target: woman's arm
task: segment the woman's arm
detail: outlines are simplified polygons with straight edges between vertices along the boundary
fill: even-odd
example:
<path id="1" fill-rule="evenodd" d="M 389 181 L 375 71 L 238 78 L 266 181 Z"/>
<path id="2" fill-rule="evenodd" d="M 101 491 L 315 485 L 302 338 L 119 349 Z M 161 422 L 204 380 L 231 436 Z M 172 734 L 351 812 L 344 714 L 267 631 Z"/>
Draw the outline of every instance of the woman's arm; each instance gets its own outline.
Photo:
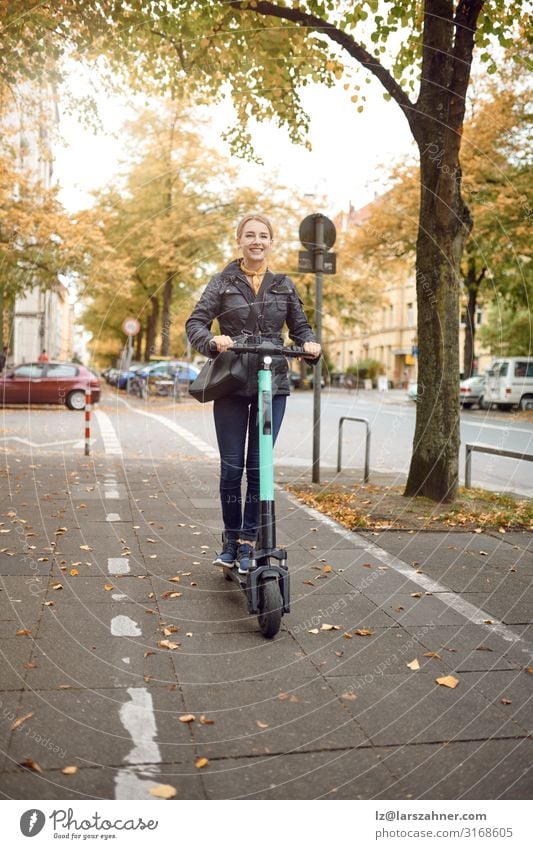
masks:
<path id="1" fill-rule="evenodd" d="M 289 331 L 289 336 L 297 345 L 302 346 L 311 353 L 316 355 L 311 357 L 306 357 L 306 360 L 312 365 L 316 364 L 320 357 L 320 347 L 316 341 L 315 335 L 308 321 L 303 308 L 303 303 L 292 280 L 287 279 L 291 286 L 291 292 L 288 302 L 288 307 L 286 321 Z"/>
<path id="2" fill-rule="evenodd" d="M 210 347 L 209 343 L 214 338 L 211 332 L 212 323 L 217 318 L 221 311 L 221 304 L 220 281 L 216 275 L 209 282 L 185 324 L 187 338 L 193 347 L 204 356 L 212 357 L 216 354 Z"/>

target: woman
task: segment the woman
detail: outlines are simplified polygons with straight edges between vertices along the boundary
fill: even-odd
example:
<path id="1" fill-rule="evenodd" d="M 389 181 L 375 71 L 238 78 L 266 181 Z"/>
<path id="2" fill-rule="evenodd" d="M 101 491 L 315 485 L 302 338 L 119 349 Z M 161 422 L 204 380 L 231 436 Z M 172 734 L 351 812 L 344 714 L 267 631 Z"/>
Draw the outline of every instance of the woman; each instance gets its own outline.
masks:
<path id="1" fill-rule="evenodd" d="M 266 340 L 282 345 L 282 326 L 287 323 L 290 338 L 307 352 L 311 361 L 317 362 L 321 351 L 302 308 L 302 304 L 292 280 L 284 275 L 274 275 L 268 270 L 267 259 L 273 244 L 273 230 L 270 222 L 265 216 L 253 213 L 243 217 L 237 228 L 236 238 L 240 256 L 212 278 L 186 323 L 187 337 L 194 348 L 204 355 L 213 357 L 212 342 L 217 352 L 227 351 L 237 340 L 255 342 Z M 257 418 L 257 355 L 248 355 L 249 363 L 248 379 L 244 388 L 214 402 L 214 420 L 221 461 L 220 490 L 224 528 L 223 551 L 212 561 L 216 564 L 232 566 L 237 561 L 240 574 L 246 574 L 257 535 L 259 512 L 259 456 Z M 282 355 L 273 358 L 272 368 L 273 396 L 272 400 L 273 436 L 275 442 L 284 415 L 286 398 L 290 394 L 287 361 Z M 250 312 L 250 306 L 256 299 L 264 279 L 265 284 L 261 293 L 261 305 L 254 335 L 241 336 Z M 240 484 L 246 466 L 247 490 L 243 512 Z M 220 334 L 213 336 L 211 332 L 212 321 L 219 321 Z"/>

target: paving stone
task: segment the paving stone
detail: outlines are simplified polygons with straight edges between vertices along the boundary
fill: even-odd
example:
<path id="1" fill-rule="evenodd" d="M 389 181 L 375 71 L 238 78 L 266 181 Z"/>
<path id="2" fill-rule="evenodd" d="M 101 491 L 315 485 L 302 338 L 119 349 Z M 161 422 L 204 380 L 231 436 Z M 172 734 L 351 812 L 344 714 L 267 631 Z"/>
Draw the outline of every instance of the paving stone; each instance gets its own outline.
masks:
<path id="1" fill-rule="evenodd" d="M 126 602 L 117 602 L 110 604 L 81 604 L 70 601 L 63 604 L 59 598 L 53 608 L 45 608 L 39 625 L 38 638 L 47 637 L 66 641 L 70 645 L 72 641 L 92 645 L 96 639 L 104 639 L 112 636 L 112 625 L 129 640 L 136 640 L 151 647 L 155 639 L 159 634 L 159 616 L 145 612 L 150 606 Z"/>
<path id="2" fill-rule="evenodd" d="M 257 628 L 247 633 L 219 635 L 198 635 L 186 642 L 182 641 L 182 649 L 178 652 L 172 652 L 172 658 L 180 684 L 203 684 L 211 686 L 239 681 L 278 678 L 285 687 L 291 682 L 316 678 L 316 671 L 312 664 L 302 656 L 302 652 L 297 642 L 287 632 L 282 632 L 272 641 L 266 641 L 261 635 Z"/>
<path id="3" fill-rule="evenodd" d="M 371 636 L 354 636 L 350 639 L 343 637 L 342 632 L 322 632 L 314 636 L 314 640 L 305 640 L 304 646 L 307 657 L 313 661 L 321 675 L 328 677 L 345 677 L 352 674 L 358 678 L 370 674 L 375 676 L 393 673 L 402 673 L 407 676 L 413 674 L 406 664 L 417 658 L 422 669 L 434 669 L 429 659 L 423 657 L 424 647 L 419 640 L 424 631 L 423 627 L 407 630 L 400 627 L 374 629 Z M 300 635 L 296 635 L 297 640 L 302 644 Z"/>
<path id="4" fill-rule="evenodd" d="M 48 581 L 47 598 L 54 600 L 56 607 L 60 603 L 61 607 L 70 602 L 80 604 L 115 604 L 118 596 L 124 596 L 120 600 L 142 604 L 146 606 L 153 604 L 149 597 L 149 593 L 154 591 L 150 578 L 127 575 L 116 575 L 110 576 L 109 573 L 98 576 L 86 576 L 83 572 L 83 565 L 75 568 L 81 573 L 74 577 L 70 576 L 68 571 L 60 578 L 63 588 L 60 599 L 57 598 L 57 593 L 52 588 L 59 578 L 55 576 Z M 105 586 L 113 586 L 112 590 L 106 590 Z"/>
<path id="5" fill-rule="evenodd" d="M 183 687 L 186 709 L 196 716 L 205 715 L 214 721 L 214 725 L 203 725 L 197 721 L 190 725 L 200 752 L 210 758 L 230 757 L 298 751 L 343 748 L 368 742 L 357 723 L 325 682 L 314 680 L 303 683 L 290 694 L 283 691 L 280 684 L 274 685 L 274 693 L 269 697 L 259 692 L 254 682 L 234 683 L 211 690 L 205 687 Z"/>
<path id="6" fill-rule="evenodd" d="M 422 625 L 430 625 L 437 627 L 444 622 L 448 624 L 455 623 L 459 626 L 465 622 L 465 617 L 451 608 L 439 599 L 438 594 L 428 595 L 419 588 L 417 593 L 423 592 L 421 597 L 414 597 L 409 593 L 394 593 L 387 595 L 381 595 L 372 589 L 365 591 L 366 595 L 384 612 L 394 620 L 405 626 Z"/>
<path id="7" fill-rule="evenodd" d="M 121 716 L 127 724 L 128 711 L 134 710 L 136 694 L 148 692 L 145 686 L 141 688 L 123 688 L 92 690 L 37 691 L 21 693 L 18 709 L 21 716 L 31 712 L 33 716 L 17 731 L 12 733 L 7 753 L 10 768 L 29 757 L 45 769 L 62 768 L 68 764 L 84 767 L 91 766 L 133 766 L 139 757 L 145 764 L 148 758 L 176 763 L 180 762 L 194 764 L 194 748 L 189 729 L 175 719 L 184 712 L 184 707 L 180 692 L 155 688 L 149 692 L 149 703 L 152 707 L 146 722 L 155 721 L 155 736 L 149 740 L 146 736 L 140 750 L 135 744 Z M 145 711 L 139 707 L 137 722 L 141 721 Z M 172 738 L 170 742 L 168 726 L 172 727 Z"/>
<path id="8" fill-rule="evenodd" d="M 220 799 L 356 799 L 403 798 L 403 795 L 393 796 L 389 789 L 397 783 L 373 749 L 361 748 L 334 752 L 318 752 L 241 759 L 230 759 L 210 762 L 209 772 L 205 771 L 203 777 L 208 799 Z"/>
<path id="9" fill-rule="evenodd" d="M 420 641 L 427 650 L 437 652 L 441 657 L 441 662 L 448 671 L 455 672 L 461 672 L 491 670 L 502 670 L 519 667 L 518 659 L 523 660 L 522 653 L 512 652 L 512 645 L 487 627 L 466 623 L 461 626 L 440 626 L 420 635 Z"/>
<path id="10" fill-rule="evenodd" d="M 0 677 L 2 692 L 23 689 L 27 670 L 24 665 L 31 661 L 34 650 L 34 641 L 31 636 L 15 636 L 18 624 L 13 622 L 14 628 L 7 638 L 2 639 L 0 650 Z"/>
<path id="11" fill-rule="evenodd" d="M 291 613 L 289 625 L 291 632 L 298 633 L 301 643 L 307 645 L 312 644 L 312 636 L 307 632 L 324 624 L 338 625 L 342 632 L 364 627 L 382 627 L 394 624 L 392 618 L 372 601 L 359 593 L 351 593 L 338 596 L 326 596 L 318 602 L 313 598 L 307 598 L 296 602 L 291 605 Z"/>
<path id="12" fill-rule="evenodd" d="M 150 789 L 160 784 L 169 784 L 176 788 L 176 800 L 206 799 L 202 779 L 197 770 L 193 775 L 189 767 L 185 768 L 180 764 L 160 764 L 152 768 L 132 767 L 112 768 L 79 768 L 75 775 L 63 775 L 59 769 L 51 770 L 44 770 L 42 776 L 25 769 L 12 766 L 13 771 L 0 774 L 0 797 L 6 799 L 42 799 L 72 800 L 115 799 L 142 799 L 154 801 L 154 797 L 150 793 Z M 141 811 L 137 813 L 146 821 L 150 818 Z"/>
<path id="13" fill-rule="evenodd" d="M 473 687 L 482 692 L 490 703 L 499 706 L 501 710 L 510 716 L 526 733 L 533 734 L 533 675 L 524 670 L 506 670 L 487 673 L 477 672 L 460 673 L 460 679 L 465 681 L 469 687 Z M 502 700 L 511 702 L 503 704 Z"/>
<path id="14" fill-rule="evenodd" d="M 380 746 L 417 743 L 496 738 L 513 738 L 524 736 L 522 728 L 499 709 L 503 706 L 494 706 L 476 689 L 463 685 L 461 681 L 455 690 L 436 684 L 435 679 L 442 676 L 419 671 L 411 676 L 397 674 L 383 675 L 369 675 L 367 679 L 351 677 L 329 679 L 331 686 L 339 693 L 352 691 L 358 698 L 346 702 L 348 708 L 357 719 L 373 743 Z"/>
<path id="15" fill-rule="evenodd" d="M 176 682 L 175 671 L 170 659 L 168 650 L 158 649 L 156 645 L 150 648 L 132 639 L 118 637 L 113 639 L 96 639 L 89 645 L 74 641 L 70 641 L 67 652 L 63 643 L 51 638 L 41 638 L 36 642 L 32 660 L 37 666 L 27 671 L 26 687 L 33 689 L 58 689 L 61 685 L 77 688 L 150 687 L 168 686 Z"/>
<path id="16" fill-rule="evenodd" d="M 514 740 L 485 740 L 474 742 L 462 742 L 426 744 L 414 746 L 404 746 L 380 750 L 386 767 L 398 776 L 398 780 L 408 793 L 410 798 L 455 800 L 474 799 L 531 799 L 533 795 L 533 741 L 529 738 Z"/>

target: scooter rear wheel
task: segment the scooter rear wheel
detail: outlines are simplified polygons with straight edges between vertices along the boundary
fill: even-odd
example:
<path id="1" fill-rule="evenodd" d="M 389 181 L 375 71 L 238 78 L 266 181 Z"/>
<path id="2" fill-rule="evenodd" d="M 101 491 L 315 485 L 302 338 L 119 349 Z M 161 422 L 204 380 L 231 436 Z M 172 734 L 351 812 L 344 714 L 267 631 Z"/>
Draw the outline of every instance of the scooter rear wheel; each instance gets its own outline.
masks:
<path id="1" fill-rule="evenodd" d="M 281 624 L 282 612 L 283 604 L 278 582 L 275 578 L 270 578 L 261 582 L 259 586 L 259 608 L 258 621 L 260 630 L 264 637 L 269 638 L 274 638 L 279 631 Z"/>

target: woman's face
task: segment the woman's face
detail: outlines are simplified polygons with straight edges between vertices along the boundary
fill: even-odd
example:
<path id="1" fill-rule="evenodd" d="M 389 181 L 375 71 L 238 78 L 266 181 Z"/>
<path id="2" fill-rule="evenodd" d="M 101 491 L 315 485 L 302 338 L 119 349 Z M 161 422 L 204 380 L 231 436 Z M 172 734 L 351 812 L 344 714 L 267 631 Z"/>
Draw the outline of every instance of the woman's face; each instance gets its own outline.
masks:
<path id="1" fill-rule="evenodd" d="M 262 222 L 256 219 L 251 219 L 247 221 L 237 242 L 245 263 L 248 267 L 259 268 L 265 260 L 272 247 L 273 242 L 268 227 Z"/>

